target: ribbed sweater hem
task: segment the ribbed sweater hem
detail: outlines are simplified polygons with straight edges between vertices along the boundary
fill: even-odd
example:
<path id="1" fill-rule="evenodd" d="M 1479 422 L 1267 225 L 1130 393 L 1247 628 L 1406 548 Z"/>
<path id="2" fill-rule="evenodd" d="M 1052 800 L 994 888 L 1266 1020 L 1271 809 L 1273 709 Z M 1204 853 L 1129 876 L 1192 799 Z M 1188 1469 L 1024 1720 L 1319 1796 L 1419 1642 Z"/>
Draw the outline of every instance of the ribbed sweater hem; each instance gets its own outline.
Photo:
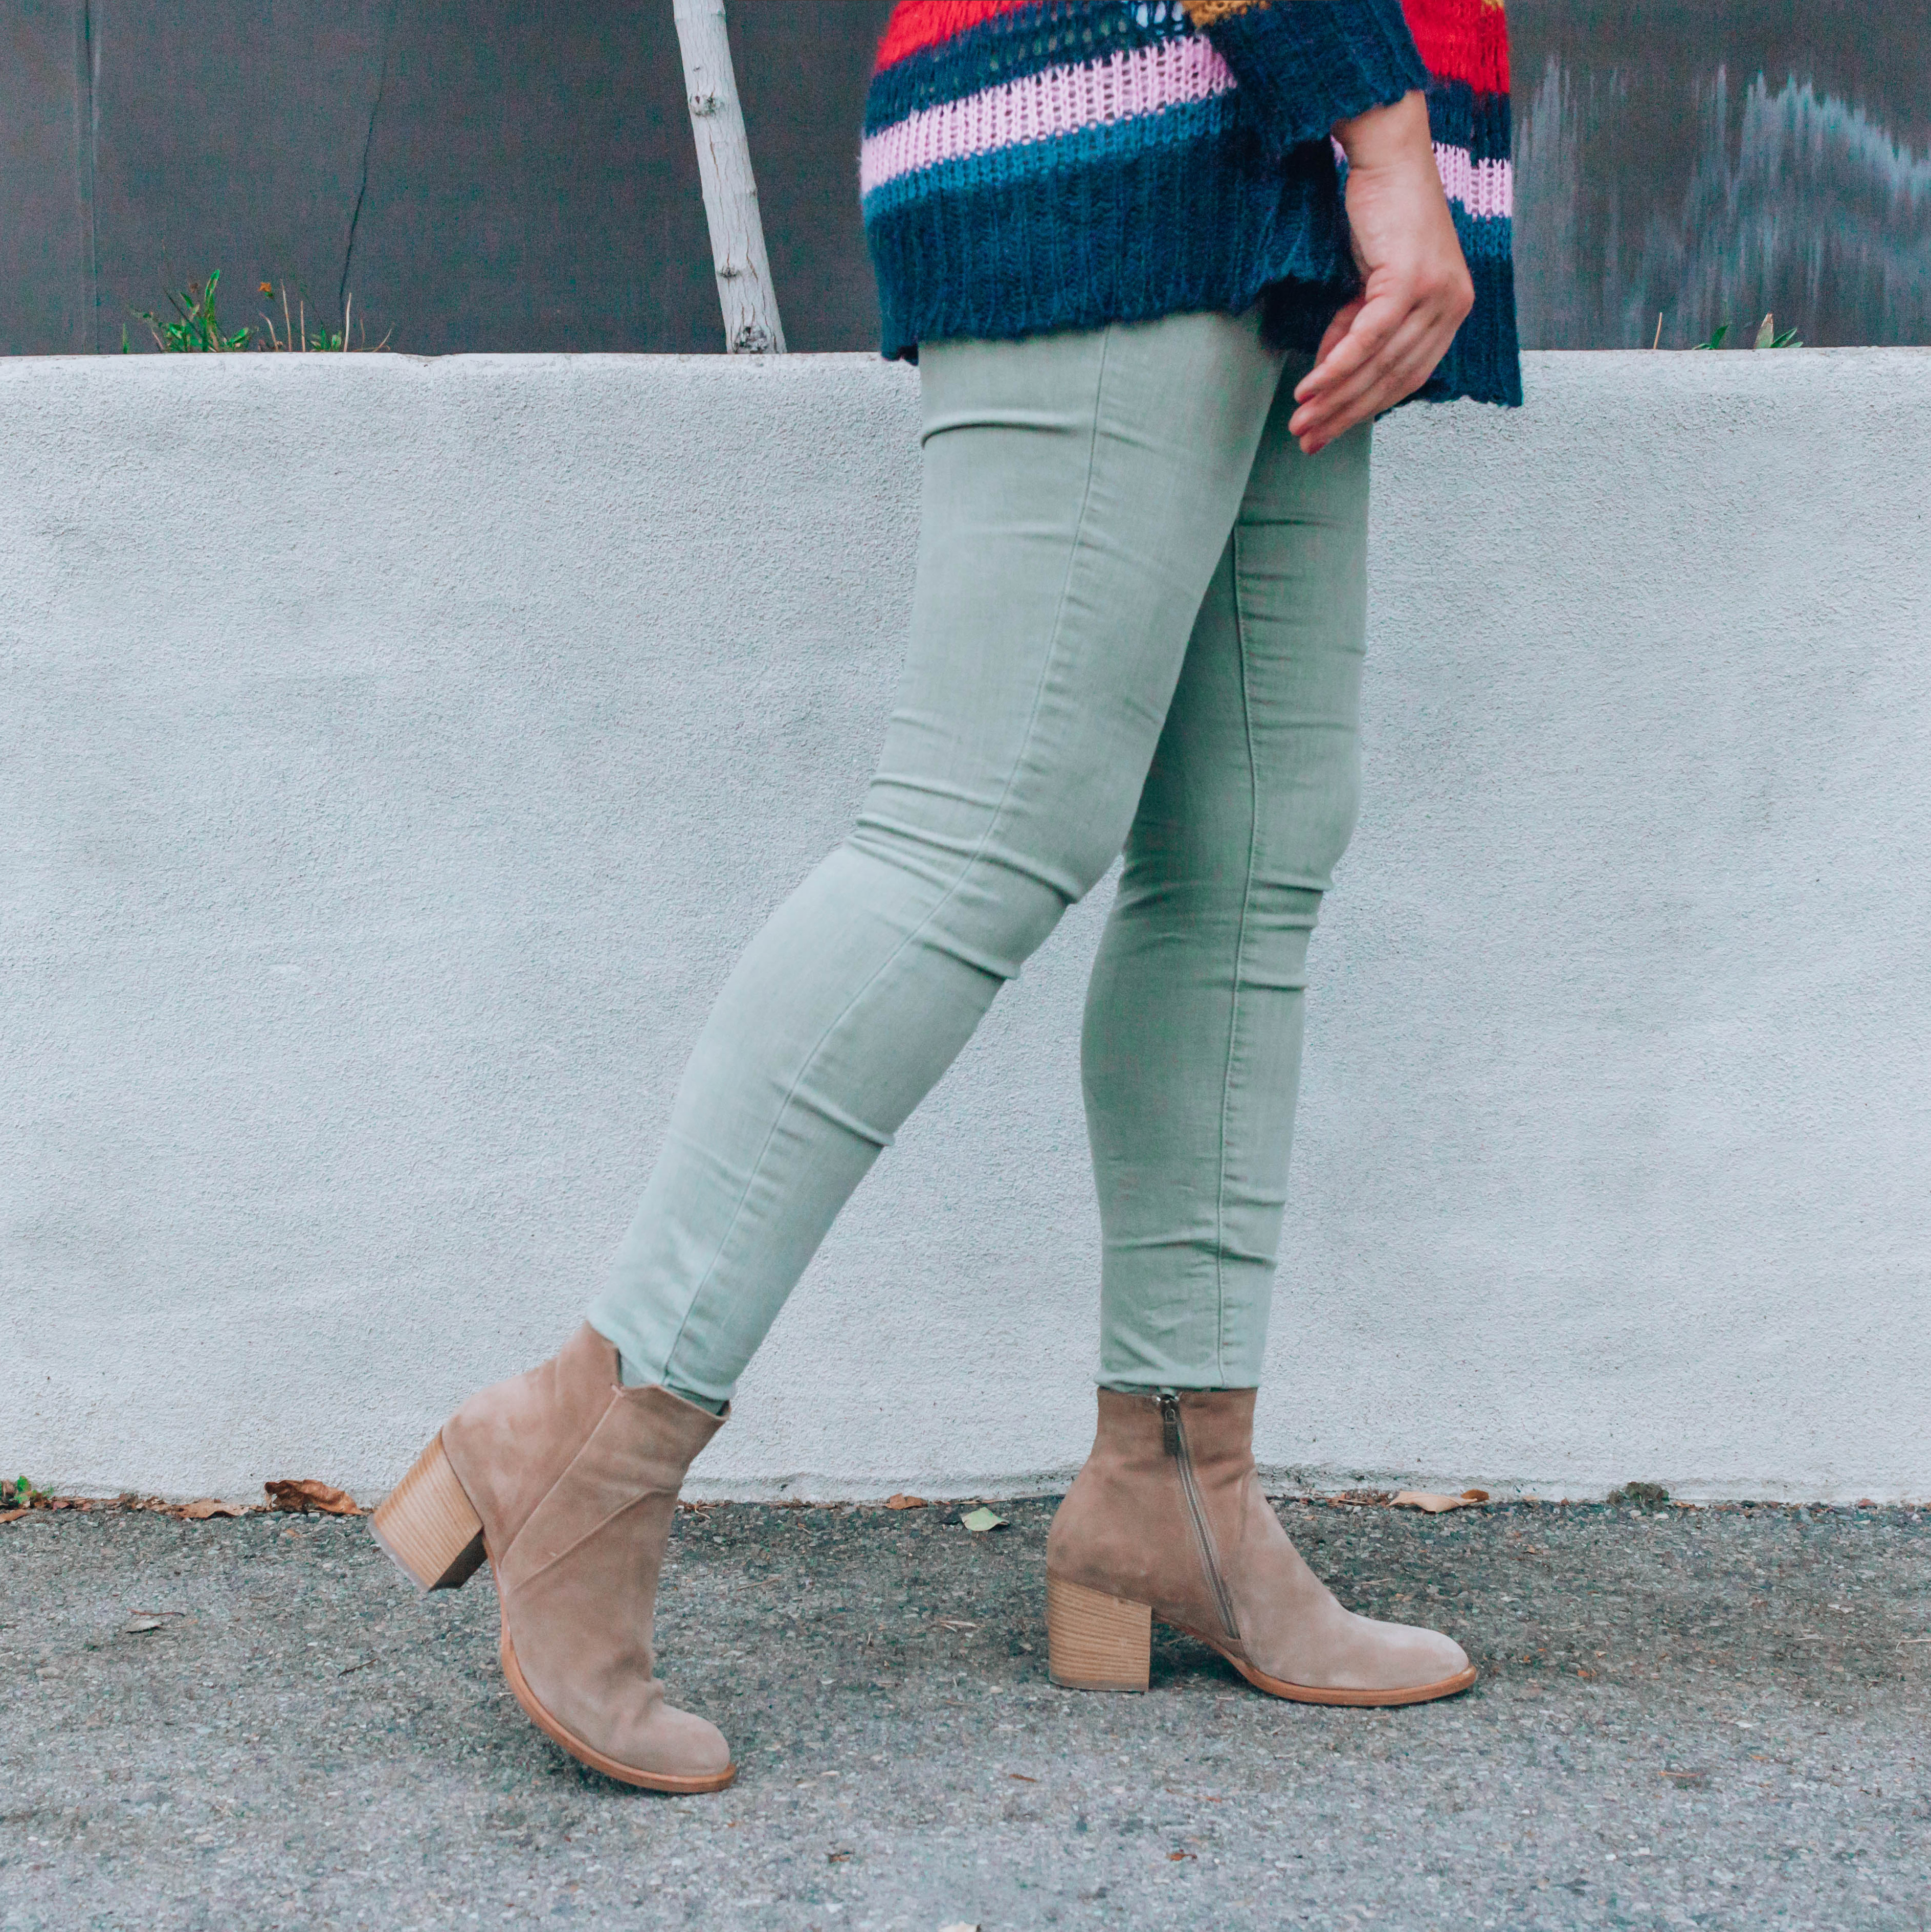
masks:
<path id="1" fill-rule="evenodd" d="M 1333 155 L 1326 142 L 1298 149 L 1283 163 L 1267 160 L 1255 142 L 1226 126 L 1206 152 L 1193 140 L 1150 146 L 1127 157 L 1104 151 L 1081 166 L 1062 153 L 1030 174 L 1016 170 L 974 190 L 961 184 L 871 208 L 867 230 L 881 295 L 883 352 L 889 358 L 912 358 L 919 342 L 961 336 L 999 340 L 1192 310 L 1242 313 L 1275 284 L 1291 284 L 1309 292 L 1296 306 L 1333 310 L 1354 286 L 1355 275 L 1339 212 Z"/>

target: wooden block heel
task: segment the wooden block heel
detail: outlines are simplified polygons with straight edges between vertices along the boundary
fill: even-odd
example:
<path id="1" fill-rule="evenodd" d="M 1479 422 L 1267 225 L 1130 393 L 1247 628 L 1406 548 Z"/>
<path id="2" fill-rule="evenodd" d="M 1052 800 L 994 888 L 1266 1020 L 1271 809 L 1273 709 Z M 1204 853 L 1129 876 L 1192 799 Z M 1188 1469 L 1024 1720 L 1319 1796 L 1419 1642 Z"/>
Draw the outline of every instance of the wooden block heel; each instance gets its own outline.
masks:
<path id="1" fill-rule="evenodd" d="M 1084 1588 L 1049 1575 L 1046 1582 L 1049 1677 L 1062 1688 L 1086 1690 L 1144 1692 L 1149 1683 L 1151 1617 L 1150 1608 Z"/>
<path id="2" fill-rule="evenodd" d="M 388 1555 L 424 1591 L 459 1588 L 481 1564 L 485 1553 L 481 1522 L 444 1453 L 439 1432 L 388 1497 L 374 1512 L 370 1527 Z"/>

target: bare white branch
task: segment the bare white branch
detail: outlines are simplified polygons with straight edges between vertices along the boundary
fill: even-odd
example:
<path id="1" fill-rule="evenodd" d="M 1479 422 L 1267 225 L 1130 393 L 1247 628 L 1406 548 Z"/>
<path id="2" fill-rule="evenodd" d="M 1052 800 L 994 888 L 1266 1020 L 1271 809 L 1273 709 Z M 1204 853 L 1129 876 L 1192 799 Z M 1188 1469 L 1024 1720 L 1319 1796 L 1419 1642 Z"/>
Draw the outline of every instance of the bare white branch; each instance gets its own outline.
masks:
<path id="1" fill-rule="evenodd" d="M 728 350 L 734 353 L 782 353 L 787 347 L 769 268 L 745 124 L 735 84 L 723 0 L 673 0 Z"/>

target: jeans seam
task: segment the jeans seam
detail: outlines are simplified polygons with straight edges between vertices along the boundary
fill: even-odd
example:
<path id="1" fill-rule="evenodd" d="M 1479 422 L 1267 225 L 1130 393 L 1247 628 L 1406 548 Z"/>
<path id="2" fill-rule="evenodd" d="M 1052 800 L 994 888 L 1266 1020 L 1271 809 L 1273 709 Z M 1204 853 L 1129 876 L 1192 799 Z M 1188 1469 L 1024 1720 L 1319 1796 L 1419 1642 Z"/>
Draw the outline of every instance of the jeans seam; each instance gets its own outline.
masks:
<path id="1" fill-rule="evenodd" d="M 1225 1341 L 1226 1306 L 1225 1276 L 1228 1132 L 1240 1019 L 1240 994 L 1260 826 L 1258 772 L 1254 746 L 1247 635 L 1240 590 L 1240 525 L 1237 518 L 1230 536 L 1231 592 L 1244 742 L 1247 756 L 1250 802 L 1250 828 L 1230 992 L 1227 1056 L 1224 1070 L 1217 1160 L 1215 1241 L 1216 1316 L 1216 1377 L 1219 1385 L 1225 1385 Z"/>
<path id="2" fill-rule="evenodd" d="M 665 1356 L 665 1379 L 698 1300 L 709 1284 L 733 1236 L 779 1125 L 823 1046 L 856 1004 L 955 897 L 984 855 L 997 830 L 1033 740 L 1042 703 L 1062 643 L 1071 580 L 1083 544 L 1093 496 L 1104 388 L 1114 332 L 1110 327 L 1103 333 L 1095 383 L 1087 471 L 1080 506 L 1048 641 L 1027 719 L 1000 796 L 982 835 L 940 899 L 850 998 L 815 1040 L 784 1094 L 769 1125 L 712 1258 L 691 1294 Z"/>

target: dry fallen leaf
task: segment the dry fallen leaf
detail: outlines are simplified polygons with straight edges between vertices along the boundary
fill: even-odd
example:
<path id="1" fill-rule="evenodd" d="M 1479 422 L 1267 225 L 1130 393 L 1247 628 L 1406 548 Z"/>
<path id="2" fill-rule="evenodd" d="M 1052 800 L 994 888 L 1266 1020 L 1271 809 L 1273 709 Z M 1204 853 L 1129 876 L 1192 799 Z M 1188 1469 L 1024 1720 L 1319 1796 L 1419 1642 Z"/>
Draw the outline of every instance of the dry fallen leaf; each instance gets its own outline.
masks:
<path id="1" fill-rule="evenodd" d="M 266 1482 L 264 1486 L 270 1505 L 275 1510 L 299 1514 L 314 1509 L 331 1515 L 346 1516 L 361 1514 L 355 1499 L 343 1490 L 313 1479 Z"/>
<path id="2" fill-rule="evenodd" d="M 0 1524 L 10 1522 L 28 1515 L 31 1512 L 28 1508 L 22 1507 L 0 1513 Z"/>
<path id="3" fill-rule="evenodd" d="M 181 1520 L 199 1521 L 217 1516 L 240 1517 L 244 1512 L 241 1506 L 211 1498 L 202 1498 L 184 1505 L 176 1513 Z"/>
<path id="4" fill-rule="evenodd" d="M 922 1508 L 928 1506 L 926 1499 L 912 1495 L 900 1492 L 886 1498 L 884 1505 L 888 1510 L 898 1510 Z"/>
<path id="5" fill-rule="evenodd" d="M 1431 1492 L 1403 1491 L 1393 1496 L 1393 1506 L 1398 1508 L 1412 1508 L 1430 1513 L 1441 1513 L 1461 1508 L 1477 1506 L 1488 1501 L 1487 1492 L 1472 1490 L 1456 1496 Z"/>
<path id="6" fill-rule="evenodd" d="M 157 1617 L 136 1616 L 130 1617 L 123 1628 L 124 1634 L 133 1634 L 153 1631 L 163 1628 L 163 1620 Z"/>
<path id="7" fill-rule="evenodd" d="M 998 1516 L 990 1509 L 982 1506 L 970 1511 L 960 1520 L 964 1527 L 973 1533 L 985 1533 L 1006 1526 L 1006 1520 Z"/>
<path id="8" fill-rule="evenodd" d="M 939 1932 L 982 1932 L 978 1922 L 958 1922 L 939 1928 Z"/>

